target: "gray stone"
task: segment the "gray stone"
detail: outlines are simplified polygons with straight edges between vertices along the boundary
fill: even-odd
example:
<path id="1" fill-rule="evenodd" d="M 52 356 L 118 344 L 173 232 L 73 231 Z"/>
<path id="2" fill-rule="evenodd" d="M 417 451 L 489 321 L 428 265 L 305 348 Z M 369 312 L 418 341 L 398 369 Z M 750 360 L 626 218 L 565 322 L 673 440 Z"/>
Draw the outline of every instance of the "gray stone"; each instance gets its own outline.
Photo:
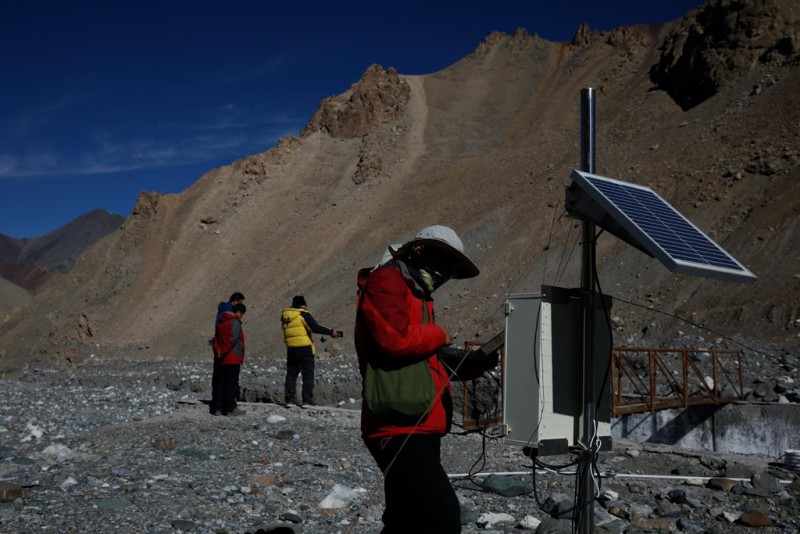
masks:
<path id="1" fill-rule="evenodd" d="M 190 458 L 204 461 L 211 459 L 211 454 L 204 450 L 198 448 L 190 447 L 186 447 L 177 450 L 176 454 Z"/>
<path id="2" fill-rule="evenodd" d="M 750 466 L 738 463 L 733 463 L 728 466 L 723 474 L 727 478 L 741 478 L 750 479 L 756 473 L 754 469 Z"/>
<path id="3" fill-rule="evenodd" d="M 756 491 L 763 493 L 767 495 L 778 492 L 782 489 L 779 480 L 767 472 L 762 472 L 753 476 L 751 480 L 753 486 Z"/>
<path id="4" fill-rule="evenodd" d="M 551 513 L 556 517 L 560 519 L 569 519 L 573 518 L 575 512 L 574 507 L 574 502 L 571 500 L 561 500 L 556 506 Z"/>
<path id="5" fill-rule="evenodd" d="M 508 497 L 514 497 L 529 494 L 532 490 L 529 480 L 511 476 L 490 475 L 483 481 L 483 488 L 487 491 Z"/>
<path id="6" fill-rule="evenodd" d="M 605 523 L 596 527 L 596 532 L 607 532 L 611 534 L 622 534 L 627 531 L 629 527 L 629 523 L 622 519 L 614 519 L 616 520 L 606 523 Z"/>
<path id="7" fill-rule="evenodd" d="M 284 512 L 280 517 L 281 520 L 289 522 L 295 524 L 302 523 L 303 520 L 302 517 L 295 513 L 291 512 Z"/>
<path id="8" fill-rule="evenodd" d="M 751 483 L 746 481 L 739 481 L 733 488 L 731 491 L 734 495 L 742 495 L 754 490 Z"/>
<path id="9" fill-rule="evenodd" d="M 705 528 L 692 522 L 685 518 L 681 518 L 677 521 L 676 525 L 680 530 L 686 534 L 697 534 L 705 532 Z"/>
<path id="10" fill-rule="evenodd" d="M 196 523 L 186 520 L 177 520 L 173 520 L 170 525 L 176 530 L 184 532 L 190 532 L 194 531 L 197 527 Z"/>
<path id="11" fill-rule="evenodd" d="M 543 510 L 548 513 L 552 514 L 557 507 L 560 502 L 565 501 L 570 501 L 569 496 L 563 493 L 555 493 L 547 497 L 547 498 L 542 505 Z"/>
<path id="12" fill-rule="evenodd" d="M 654 508 L 644 503 L 635 502 L 630 504 L 628 509 L 631 517 L 642 517 L 646 518 L 652 516 L 654 512 Z"/>
<path id="13" fill-rule="evenodd" d="M 302 530 L 296 525 L 285 523 L 275 523 L 277 524 L 272 524 L 264 528 L 261 528 L 255 531 L 255 534 L 302 534 Z"/>
<path id="14" fill-rule="evenodd" d="M 654 510 L 654 515 L 661 517 L 681 517 L 687 514 L 682 507 L 678 504 L 666 503 L 662 503 L 664 504 L 657 505 Z"/>
<path id="15" fill-rule="evenodd" d="M 559 519 L 548 517 L 548 518 L 543 519 L 536 532 L 538 534 L 572 534 L 572 522 L 569 520 Z"/>
<path id="16" fill-rule="evenodd" d="M 461 509 L 461 525 L 472 525 L 476 524 L 477 520 L 481 513 L 476 509 L 472 508 L 466 508 L 462 506 Z"/>
<path id="17" fill-rule="evenodd" d="M 132 503 L 126 499 L 122 498 L 107 498 L 99 501 L 97 504 L 98 509 L 104 512 L 115 512 L 132 506 Z"/>

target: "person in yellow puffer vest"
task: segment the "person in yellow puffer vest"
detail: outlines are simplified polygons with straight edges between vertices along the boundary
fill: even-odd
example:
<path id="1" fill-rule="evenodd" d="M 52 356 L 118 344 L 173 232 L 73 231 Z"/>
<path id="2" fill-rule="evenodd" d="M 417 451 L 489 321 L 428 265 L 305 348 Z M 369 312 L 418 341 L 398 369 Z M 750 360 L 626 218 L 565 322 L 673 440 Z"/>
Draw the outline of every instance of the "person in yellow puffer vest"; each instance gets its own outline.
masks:
<path id="1" fill-rule="evenodd" d="M 296 395 L 296 385 L 298 374 L 302 374 L 302 407 L 314 405 L 313 393 L 314 389 L 315 346 L 312 337 L 313 333 L 327 335 L 333 338 L 338 338 L 342 336 L 342 332 L 319 325 L 307 309 L 306 301 L 302 295 L 293 296 L 291 307 L 284 309 L 281 316 L 281 322 L 284 334 L 284 340 L 287 347 L 287 368 L 285 384 L 285 405 L 288 407 L 297 402 Z"/>

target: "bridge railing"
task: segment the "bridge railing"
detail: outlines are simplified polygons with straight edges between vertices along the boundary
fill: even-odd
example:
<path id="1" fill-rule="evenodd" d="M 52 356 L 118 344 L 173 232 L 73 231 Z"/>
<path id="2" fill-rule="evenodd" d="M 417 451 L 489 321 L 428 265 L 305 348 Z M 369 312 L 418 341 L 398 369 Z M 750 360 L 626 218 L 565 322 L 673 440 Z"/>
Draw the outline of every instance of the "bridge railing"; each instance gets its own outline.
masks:
<path id="1" fill-rule="evenodd" d="M 612 353 L 611 370 L 611 409 L 614 416 L 702 404 L 720 404 L 744 399 L 742 351 L 697 349 L 615 347 Z"/>

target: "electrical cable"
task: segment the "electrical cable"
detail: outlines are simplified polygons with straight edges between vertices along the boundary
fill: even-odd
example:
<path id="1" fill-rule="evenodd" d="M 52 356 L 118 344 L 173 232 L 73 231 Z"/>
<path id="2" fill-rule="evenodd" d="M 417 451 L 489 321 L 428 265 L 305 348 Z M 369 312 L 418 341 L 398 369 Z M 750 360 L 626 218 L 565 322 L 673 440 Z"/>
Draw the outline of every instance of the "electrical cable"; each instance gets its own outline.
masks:
<path id="1" fill-rule="evenodd" d="M 569 252 L 569 254 L 564 262 L 559 264 L 560 274 L 557 270 L 557 274 L 554 285 L 558 286 L 565 273 L 570 260 L 577 246 L 580 241 L 580 235 L 576 235 L 571 249 Z M 572 226 L 571 224 L 565 240 L 564 249 L 562 252 L 562 260 L 563 258 L 563 253 L 567 248 L 567 242 L 572 232 Z"/>
<path id="2" fill-rule="evenodd" d="M 709 332 L 734 344 L 758 354 L 772 358 L 779 359 L 776 355 L 756 349 L 703 325 L 694 322 L 674 314 L 660 310 L 656 308 L 639 303 L 634 302 L 615 296 L 614 299 L 621 302 L 667 316 L 705 331 Z"/>
<path id="3" fill-rule="evenodd" d="M 553 212 L 553 216 L 551 221 L 550 230 L 548 235 L 548 239 L 545 251 L 546 251 L 544 264 L 542 278 L 543 280 L 546 279 L 547 273 L 547 269 L 550 251 L 552 243 L 553 229 L 556 221 L 556 217 L 557 209 L 560 203 L 560 200 L 554 207 Z M 557 219 L 560 220 L 564 213 Z"/>

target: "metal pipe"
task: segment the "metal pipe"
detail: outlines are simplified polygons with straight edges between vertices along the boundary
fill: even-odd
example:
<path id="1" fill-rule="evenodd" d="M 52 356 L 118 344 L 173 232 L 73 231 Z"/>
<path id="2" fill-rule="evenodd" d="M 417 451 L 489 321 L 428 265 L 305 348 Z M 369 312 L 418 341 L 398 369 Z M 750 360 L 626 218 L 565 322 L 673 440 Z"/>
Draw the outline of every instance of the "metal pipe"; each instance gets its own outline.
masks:
<path id="1" fill-rule="evenodd" d="M 703 476 L 671 475 L 655 475 L 623 473 L 616 473 L 612 475 L 604 475 L 601 471 L 601 478 L 651 479 L 656 480 L 695 480 L 706 482 L 712 479 L 721 479 L 730 480 L 736 482 L 750 482 L 751 478 L 736 478 L 720 476 L 711 477 Z M 495 476 L 526 476 L 531 474 L 531 470 L 525 471 L 511 471 L 489 472 L 483 472 L 471 474 L 467 473 L 448 474 L 448 478 L 454 480 L 459 479 Z M 575 473 L 564 473 L 548 469 L 537 469 L 536 474 L 545 474 L 549 473 L 570 476 Z M 778 482 L 782 484 L 791 484 L 793 480 L 785 480 L 779 479 Z"/>
<path id="2" fill-rule="evenodd" d="M 582 488 L 580 492 L 582 502 L 576 503 L 576 524 L 580 525 L 584 534 L 592 534 L 594 530 L 594 513 L 595 487 L 593 482 L 592 469 L 596 453 L 592 440 L 594 436 L 595 404 L 594 348 L 595 335 L 594 331 L 595 317 L 594 287 L 595 243 L 596 231 L 594 223 L 584 220 L 582 224 L 582 236 L 583 240 L 582 253 L 581 284 L 583 296 L 583 401 L 582 440 L 587 450 L 587 459 L 581 464 L 580 483 Z M 595 173 L 595 105 L 593 88 L 581 89 L 581 171 Z"/>

